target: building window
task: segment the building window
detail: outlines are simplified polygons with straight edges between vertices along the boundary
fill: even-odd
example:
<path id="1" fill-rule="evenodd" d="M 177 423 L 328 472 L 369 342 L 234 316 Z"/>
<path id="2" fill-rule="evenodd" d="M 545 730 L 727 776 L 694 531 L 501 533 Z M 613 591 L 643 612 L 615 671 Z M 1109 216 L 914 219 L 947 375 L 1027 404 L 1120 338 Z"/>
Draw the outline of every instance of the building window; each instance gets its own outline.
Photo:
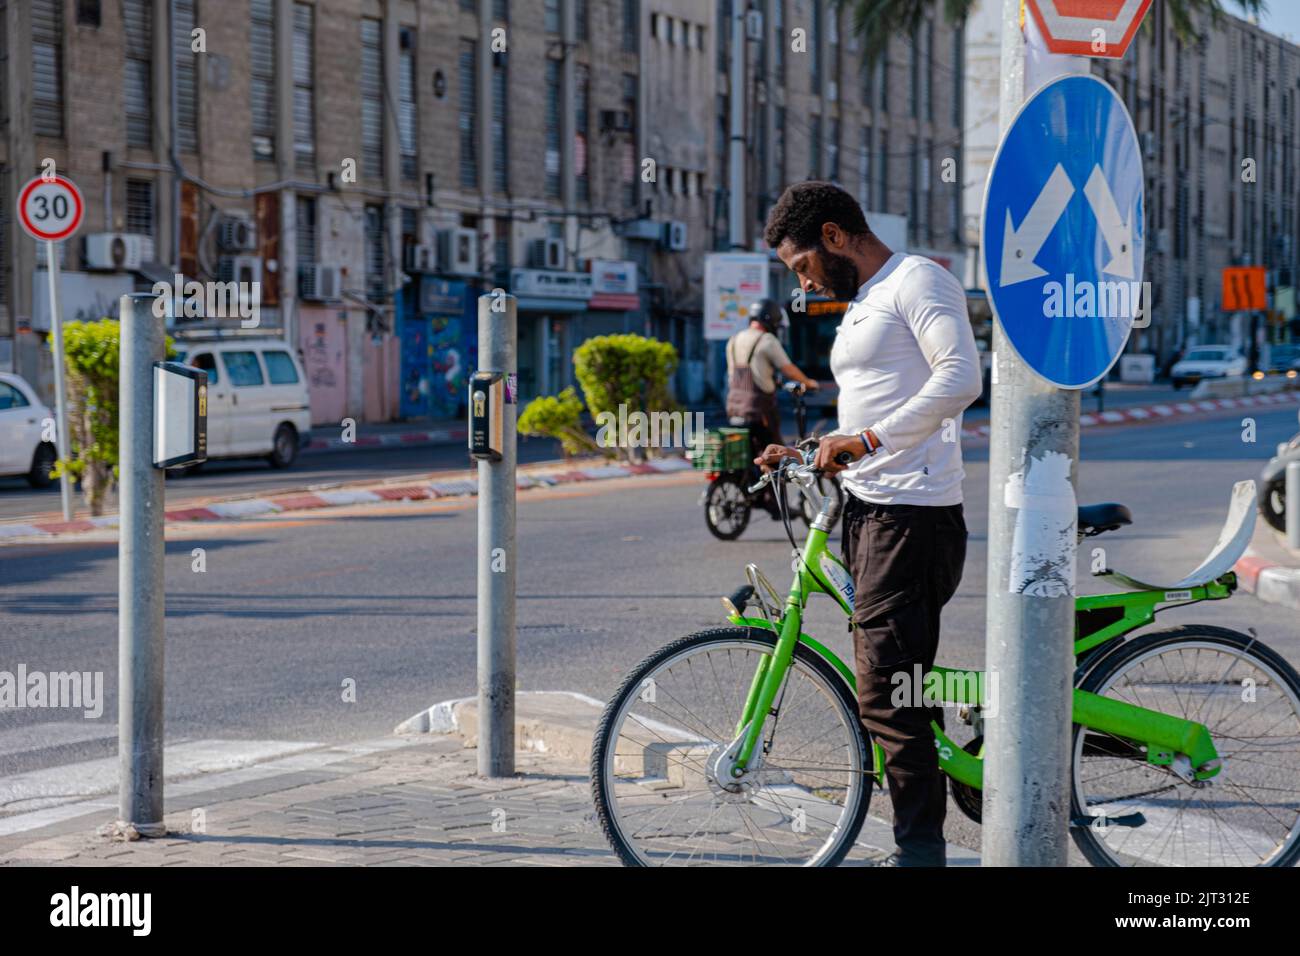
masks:
<path id="1" fill-rule="evenodd" d="M 299 269 L 317 263 L 317 202 L 315 197 L 300 196 L 296 197 L 295 220 L 295 252 Z"/>
<path id="2" fill-rule="evenodd" d="M 932 122 L 934 118 L 933 99 L 933 79 L 935 66 L 934 51 L 934 35 L 935 29 L 933 20 L 926 20 L 922 32 L 924 40 L 924 64 L 922 70 L 922 98 L 923 118 Z"/>
<path id="3" fill-rule="evenodd" d="M 198 109 L 197 56 L 192 49 L 192 32 L 196 24 L 196 0 L 174 0 L 173 40 L 175 60 L 176 88 L 175 93 L 177 146 L 182 151 L 194 153 L 198 151 Z"/>
<path id="4" fill-rule="evenodd" d="M 773 156 L 777 181 L 783 184 L 786 180 L 786 107 L 778 106 L 775 111 L 774 128 Z"/>
<path id="5" fill-rule="evenodd" d="M 889 76 L 891 66 L 889 56 L 888 45 L 881 53 L 876 65 L 876 77 L 875 86 L 878 99 L 878 109 L 883 114 L 887 114 L 889 110 Z"/>
<path id="6" fill-rule="evenodd" d="M 495 190 L 504 193 L 509 191 L 509 156 L 507 131 L 509 114 L 508 101 L 508 83 L 507 62 L 505 56 L 494 56 L 492 71 L 492 125 L 491 129 L 492 145 L 493 182 Z"/>
<path id="7" fill-rule="evenodd" d="M 889 144 L 887 130 L 880 129 L 877 136 L 875 169 L 876 181 L 874 196 L 878 211 L 889 212 L 890 208 L 888 189 Z"/>
<path id="8" fill-rule="evenodd" d="M 721 72 L 727 72 L 729 68 L 729 48 L 730 44 L 732 7 L 731 0 L 718 0 L 717 7 L 717 19 L 718 27 L 716 31 L 717 69 Z"/>
<path id="9" fill-rule="evenodd" d="M 251 0 L 250 46 L 250 110 L 253 154 L 256 159 L 274 159 L 276 115 L 275 102 L 275 49 L 274 0 Z"/>
<path id="10" fill-rule="evenodd" d="M 932 215 L 931 210 L 932 186 L 932 169 L 931 146 L 927 141 L 921 145 L 919 153 L 919 194 L 920 204 L 919 215 L 920 229 L 919 233 L 928 243 L 933 241 Z"/>
<path id="11" fill-rule="evenodd" d="M 418 154 L 418 118 L 416 88 L 417 79 L 416 48 L 416 30 L 412 27 L 400 27 L 399 32 L 399 136 L 401 177 L 410 180 L 417 178 Z"/>
<path id="12" fill-rule="evenodd" d="M 153 144 L 152 83 L 152 3 L 148 0 L 124 0 L 122 9 L 124 45 L 124 110 L 126 121 L 126 140 L 128 146 L 151 148 Z"/>
<path id="13" fill-rule="evenodd" d="M 502 22 L 509 22 L 509 0 L 493 0 L 492 8 L 494 20 Z"/>
<path id="14" fill-rule="evenodd" d="M 787 38 L 785 33 L 783 12 L 784 0 L 774 0 L 772 13 L 773 29 L 773 47 L 775 56 L 776 82 L 784 87 L 786 78 L 786 50 Z"/>
<path id="15" fill-rule="evenodd" d="M 638 0 L 623 0 L 622 7 L 622 49 L 626 52 L 636 52 L 638 47 L 638 39 L 640 30 L 639 17 L 639 5 Z"/>
<path id="16" fill-rule="evenodd" d="M 587 0 L 574 0 L 575 31 L 576 39 L 580 42 L 585 42 L 589 40 L 589 5 Z"/>
<path id="17" fill-rule="evenodd" d="M 812 9 L 812 26 L 811 35 L 808 39 L 808 51 L 810 58 L 810 92 L 814 95 L 820 95 L 822 90 L 822 58 L 821 54 L 822 40 L 822 28 L 824 20 L 823 0 L 813 0 Z"/>
<path id="18" fill-rule="evenodd" d="M 314 80 L 314 8 L 307 3 L 295 3 L 293 10 L 293 53 L 292 57 L 293 85 L 293 129 L 295 164 L 298 171 L 315 177 Z"/>
<path id="19" fill-rule="evenodd" d="M 77 24 L 82 26 L 101 27 L 101 0 L 77 0 Z"/>
<path id="20" fill-rule="evenodd" d="M 383 178 L 383 21 L 366 19 L 361 22 L 361 167 L 367 176 Z"/>
<path id="21" fill-rule="evenodd" d="M 127 178 L 125 185 L 125 228 L 128 233 L 144 235 L 151 238 L 155 238 L 154 185 L 152 180 Z"/>
<path id="22" fill-rule="evenodd" d="M 631 74 L 624 74 L 622 100 L 623 108 L 631 118 L 632 130 L 626 137 L 623 144 L 622 179 L 623 205 L 631 207 L 636 205 L 637 197 L 636 125 L 637 120 L 638 76 Z"/>
<path id="23" fill-rule="evenodd" d="M 871 172 L 871 163 L 873 144 L 873 130 L 869 127 L 862 127 L 860 137 L 860 148 L 858 162 L 858 199 L 864 209 L 874 209 L 873 198 L 871 194 L 872 183 Z"/>
<path id="24" fill-rule="evenodd" d="M 560 14 L 560 0 L 544 0 L 544 30 L 548 33 L 560 33 L 561 29 Z"/>
<path id="25" fill-rule="evenodd" d="M 810 166 L 808 175 L 812 179 L 820 179 L 822 170 L 822 117 L 818 115 L 810 116 L 809 124 L 810 128 L 809 139 Z"/>
<path id="26" fill-rule="evenodd" d="M 408 250 L 420 243 L 420 217 L 418 208 L 403 206 L 400 210 L 400 230 L 402 257 L 400 265 L 407 261 Z"/>
<path id="27" fill-rule="evenodd" d="M 558 61 L 547 58 L 545 71 L 546 103 L 546 139 L 544 161 L 545 183 L 545 195 L 550 198 L 559 198 L 561 189 L 560 174 L 560 66 Z"/>
<path id="28" fill-rule="evenodd" d="M 63 11 L 62 0 L 31 0 L 33 81 L 32 99 L 33 117 L 33 134 L 41 136 L 62 137 L 64 133 L 63 118 Z"/>
<path id="29" fill-rule="evenodd" d="M 829 138 L 826 145 L 827 159 L 827 179 L 838 182 L 840 177 L 839 157 L 840 129 L 840 122 L 837 118 L 831 120 L 829 126 Z"/>
<path id="30" fill-rule="evenodd" d="M 365 268 L 366 293 L 374 302 L 383 299 L 385 291 L 385 235 L 382 205 L 368 203 L 365 207 L 365 237 L 366 247 Z"/>
<path id="31" fill-rule="evenodd" d="M 458 61 L 459 111 L 458 125 L 460 145 L 459 177 L 461 188 L 478 188 L 476 59 L 477 55 L 476 41 L 472 39 L 461 39 Z"/>
<path id="32" fill-rule="evenodd" d="M 590 155 L 589 146 L 590 74 L 586 64 L 577 64 L 575 68 L 575 131 L 574 154 L 577 197 L 580 201 L 588 201 L 590 197 Z"/>

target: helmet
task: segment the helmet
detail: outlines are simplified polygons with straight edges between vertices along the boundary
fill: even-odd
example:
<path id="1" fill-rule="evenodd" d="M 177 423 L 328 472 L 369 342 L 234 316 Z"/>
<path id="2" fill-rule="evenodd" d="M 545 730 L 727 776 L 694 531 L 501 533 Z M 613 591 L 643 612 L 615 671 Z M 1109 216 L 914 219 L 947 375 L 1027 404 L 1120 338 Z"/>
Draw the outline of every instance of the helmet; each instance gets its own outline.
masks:
<path id="1" fill-rule="evenodd" d="M 779 304 L 771 298 L 764 298 L 756 301 L 749 306 L 749 320 L 760 322 L 767 331 L 775 333 L 786 323 L 785 313 Z"/>

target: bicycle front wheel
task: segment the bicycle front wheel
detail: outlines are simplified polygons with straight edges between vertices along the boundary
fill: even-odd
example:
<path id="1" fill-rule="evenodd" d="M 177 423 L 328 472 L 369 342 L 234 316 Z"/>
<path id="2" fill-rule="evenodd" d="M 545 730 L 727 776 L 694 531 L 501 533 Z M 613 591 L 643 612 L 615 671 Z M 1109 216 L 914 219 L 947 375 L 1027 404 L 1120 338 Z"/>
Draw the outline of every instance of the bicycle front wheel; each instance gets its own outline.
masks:
<path id="1" fill-rule="evenodd" d="M 1223 763 L 1218 774 L 1204 781 L 1188 781 L 1171 766 L 1153 765 L 1136 743 L 1081 726 L 1074 728 L 1072 816 L 1095 821 L 1093 825 L 1072 827 L 1074 842 L 1093 865 L 1105 866 L 1290 866 L 1300 855 L 1300 679 L 1286 661 L 1251 636 L 1211 625 L 1187 625 L 1144 634 L 1121 646 L 1097 663 L 1080 686 L 1084 690 L 1205 724 Z"/>
<path id="2" fill-rule="evenodd" d="M 782 690 L 765 725 L 752 764 L 738 781 L 721 770 L 727 750 L 738 735 L 737 725 L 758 665 L 774 653 L 776 634 L 757 628 L 717 628 L 681 638 L 649 656 L 627 677 L 607 705 L 593 741 L 592 778 L 594 802 L 603 830 L 624 864 L 639 866 L 706 865 L 835 865 L 846 855 L 861 827 L 871 796 L 871 749 L 850 688 L 831 665 L 805 645 L 797 646 Z"/>

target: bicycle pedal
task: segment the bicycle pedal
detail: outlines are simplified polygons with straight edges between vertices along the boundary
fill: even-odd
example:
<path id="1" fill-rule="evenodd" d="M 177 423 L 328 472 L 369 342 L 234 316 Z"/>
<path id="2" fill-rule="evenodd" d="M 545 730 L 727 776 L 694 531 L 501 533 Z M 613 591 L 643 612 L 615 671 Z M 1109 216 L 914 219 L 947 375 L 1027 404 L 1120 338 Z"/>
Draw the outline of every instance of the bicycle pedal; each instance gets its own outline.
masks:
<path id="1" fill-rule="evenodd" d="M 1089 828 L 1097 825 L 1099 820 L 1104 821 L 1103 827 L 1112 827 L 1137 828 L 1143 826 L 1147 822 L 1145 816 L 1138 811 L 1130 814 L 1114 817 L 1100 817 L 1086 816 L 1073 818 L 1070 823 L 1070 827 L 1081 828 Z"/>

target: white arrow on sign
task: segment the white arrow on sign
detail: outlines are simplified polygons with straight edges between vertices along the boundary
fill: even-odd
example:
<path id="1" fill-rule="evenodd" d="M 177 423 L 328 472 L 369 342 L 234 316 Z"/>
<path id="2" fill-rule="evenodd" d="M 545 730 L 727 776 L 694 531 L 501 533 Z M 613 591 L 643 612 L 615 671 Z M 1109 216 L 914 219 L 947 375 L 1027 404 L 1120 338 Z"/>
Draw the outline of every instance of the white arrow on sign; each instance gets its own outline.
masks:
<path id="1" fill-rule="evenodd" d="M 1130 279 L 1134 279 L 1133 217 L 1124 220 L 1108 183 L 1099 165 L 1095 165 L 1084 190 L 1085 195 L 1093 211 L 1111 256 L 1109 263 L 1102 269 L 1106 273 Z"/>
<path id="2" fill-rule="evenodd" d="M 1009 208 L 1006 214 L 1000 283 L 1002 287 L 1040 277 L 1048 274 L 1033 261 L 1074 194 L 1074 186 L 1062 165 L 1058 163 L 1018 229 L 1014 227 Z"/>

